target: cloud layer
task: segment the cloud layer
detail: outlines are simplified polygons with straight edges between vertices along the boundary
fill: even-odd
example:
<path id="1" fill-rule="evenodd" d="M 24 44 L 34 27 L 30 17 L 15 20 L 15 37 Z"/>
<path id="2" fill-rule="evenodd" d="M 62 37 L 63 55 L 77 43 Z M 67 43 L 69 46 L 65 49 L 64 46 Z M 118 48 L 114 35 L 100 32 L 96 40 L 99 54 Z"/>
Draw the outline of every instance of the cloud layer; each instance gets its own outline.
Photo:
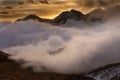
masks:
<path id="1" fill-rule="evenodd" d="M 64 28 L 63 28 L 59 26 L 51 26 L 47 24 L 40 23 L 32 21 L 29 21 L 25 22 L 19 22 L 11 24 L 5 27 L 1 27 L 0 30 L 0 38 L 1 36 L 0 43 L 0 48 L 4 51 L 11 54 L 12 55 L 10 58 L 19 62 L 20 61 L 24 60 L 25 61 L 23 65 L 21 66 L 26 67 L 32 67 L 34 71 L 46 71 L 62 73 L 70 73 L 70 74 L 74 73 L 78 73 L 88 71 L 107 64 L 116 63 L 120 61 L 120 43 L 120 25 L 119 23 L 115 23 L 109 22 L 105 24 L 99 26 L 92 27 L 80 28 L 80 27 L 84 27 L 84 24 L 79 23 L 70 28 L 66 28 L 70 26 L 69 25 Z M 74 27 L 77 26 L 77 28 Z M 79 28 L 78 27 L 79 24 Z"/>

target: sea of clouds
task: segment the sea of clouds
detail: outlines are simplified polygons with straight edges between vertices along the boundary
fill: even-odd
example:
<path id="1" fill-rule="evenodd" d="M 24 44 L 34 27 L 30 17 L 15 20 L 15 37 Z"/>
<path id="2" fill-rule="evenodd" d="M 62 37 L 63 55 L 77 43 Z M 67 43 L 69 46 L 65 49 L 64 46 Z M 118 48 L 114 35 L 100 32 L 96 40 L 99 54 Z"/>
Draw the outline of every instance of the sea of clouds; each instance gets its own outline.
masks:
<path id="1" fill-rule="evenodd" d="M 5 52 L 11 54 L 10 59 L 12 59 L 18 62 L 23 61 L 25 63 L 21 65 L 24 67 L 32 67 L 34 71 L 39 72 L 44 71 L 62 73 L 68 73 L 68 74 L 84 72 L 103 66 L 107 64 L 118 63 L 120 62 L 120 23 L 118 22 L 113 22 L 113 21 L 102 24 L 101 24 L 94 26 L 87 26 L 83 24 L 79 23 L 69 28 L 69 23 L 65 28 L 65 24 L 64 26 L 53 26 L 49 24 L 42 23 L 31 21 L 27 21 L 25 22 L 21 22 L 11 23 L 4 26 L 5 27 L 0 27 L 0 49 Z"/>

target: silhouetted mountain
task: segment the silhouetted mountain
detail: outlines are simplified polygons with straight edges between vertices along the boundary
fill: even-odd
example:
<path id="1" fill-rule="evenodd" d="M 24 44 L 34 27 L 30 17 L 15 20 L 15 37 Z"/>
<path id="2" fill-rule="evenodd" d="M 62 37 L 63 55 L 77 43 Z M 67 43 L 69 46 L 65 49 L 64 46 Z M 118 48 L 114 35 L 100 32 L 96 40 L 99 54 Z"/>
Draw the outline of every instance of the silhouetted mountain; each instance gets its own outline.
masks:
<path id="1" fill-rule="evenodd" d="M 72 19 L 76 21 L 83 20 L 84 16 L 85 15 L 80 12 L 72 9 L 73 10 L 67 11 L 65 11 L 61 13 L 61 14 L 54 18 L 53 23 L 54 24 L 63 24 L 67 22 L 67 20 L 71 20 Z"/>
<path id="2" fill-rule="evenodd" d="M 44 19 L 32 14 L 30 15 L 29 15 L 23 18 L 15 20 L 18 21 L 25 21 L 32 20 L 42 22 L 51 22 L 51 20 L 49 19 Z"/>
<path id="3" fill-rule="evenodd" d="M 47 22 L 57 25 L 65 24 L 65 23 L 70 20 L 79 21 L 77 22 L 83 21 L 87 23 L 88 25 L 88 23 L 103 22 L 105 21 L 104 12 L 102 9 L 96 9 L 86 15 L 83 14 L 79 11 L 73 9 L 69 11 L 65 11 L 60 14 L 52 20 L 53 19 L 44 19 L 39 17 L 35 15 L 29 15 L 21 19 L 15 20 L 18 21 L 25 21 L 32 20 L 42 22 Z"/>
<path id="4" fill-rule="evenodd" d="M 99 23 L 107 21 L 106 20 L 106 18 L 105 11 L 100 8 L 99 8 L 97 9 L 96 9 L 87 14 L 86 15 L 84 19 L 85 22 L 90 23 L 97 23 L 98 22 Z"/>
<path id="5" fill-rule="evenodd" d="M 116 17 L 120 18 L 120 6 L 118 5 L 111 7 L 105 10 L 107 15 L 108 15 L 109 18 L 116 18 Z"/>
<path id="6" fill-rule="evenodd" d="M 115 18 L 116 20 L 117 16 L 119 19 L 120 13 L 120 6 L 115 6 L 110 8 L 109 8 L 105 10 L 104 10 L 100 8 L 96 9 L 85 15 L 83 14 L 79 11 L 73 9 L 69 11 L 65 11 L 61 13 L 56 17 L 53 19 L 47 19 L 41 18 L 35 15 L 29 15 L 24 18 L 16 20 L 17 21 L 24 21 L 33 20 L 41 22 L 45 22 L 49 23 L 47 22 L 57 25 L 65 24 L 67 21 L 72 20 L 76 22 L 78 22 L 82 21 L 86 23 L 87 24 L 91 24 L 102 23 L 108 21 L 110 19 Z"/>
<path id="7" fill-rule="evenodd" d="M 106 9 L 107 12 L 112 13 L 119 14 L 115 12 L 119 12 L 120 14 L 120 6 L 118 5 L 116 5 L 116 6 L 108 8 L 109 9 Z"/>

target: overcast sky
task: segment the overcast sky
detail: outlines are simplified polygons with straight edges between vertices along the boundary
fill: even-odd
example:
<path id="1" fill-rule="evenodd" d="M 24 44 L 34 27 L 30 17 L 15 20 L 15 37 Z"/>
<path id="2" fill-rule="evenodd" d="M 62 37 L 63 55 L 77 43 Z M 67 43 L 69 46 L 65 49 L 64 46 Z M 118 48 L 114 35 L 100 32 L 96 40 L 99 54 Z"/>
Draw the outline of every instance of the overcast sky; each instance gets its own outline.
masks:
<path id="1" fill-rule="evenodd" d="M 92 7 L 97 7 L 95 6 L 99 7 L 97 6 L 105 7 L 110 6 L 116 4 L 120 4 L 120 0 L 0 0 L 1 1 L 10 1 L 8 2 L 13 1 L 43 1 L 47 2 L 45 1 L 53 2 L 57 4 L 63 4 L 65 5 L 66 3 L 73 3 L 77 5 L 77 6 L 81 6 Z M 71 6 L 72 6 L 72 5 L 71 4 Z M 65 3 L 65 4 L 64 4 L 64 3 Z"/>
<path id="2" fill-rule="evenodd" d="M 60 4 L 66 5 L 67 4 L 71 4 L 72 7 L 73 4 L 79 6 L 92 7 L 98 7 L 98 6 L 102 7 L 106 7 L 117 4 L 120 4 L 120 0 L 0 0 L 1 1 L 5 2 L 18 1 L 35 1 L 48 2 L 46 1 L 50 2 L 55 3 L 59 5 Z"/>
<path id="3" fill-rule="evenodd" d="M 85 14 L 94 9 L 97 8 L 101 7 L 102 8 L 107 8 L 115 5 L 119 5 L 120 4 L 120 0 L 0 0 L 3 2 L 8 5 L 5 6 L 8 6 L 9 4 L 13 6 L 14 7 L 10 10 L 7 10 L 0 7 L 0 11 L 9 11 L 10 15 L 9 18 L 12 17 L 18 16 L 16 17 L 23 15 L 27 15 L 33 13 L 31 14 L 36 14 L 42 17 L 47 18 L 52 18 L 59 14 L 63 11 L 67 10 L 74 9 L 78 10 Z M 23 1 L 27 3 L 24 3 L 21 7 L 21 5 L 15 5 L 16 2 L 20 2 L 18 1 Z M 28 2 L 25 1 L 29 1 L 38 2 L 37 4 L 32 4 Z M 19 6 L 19 8 L 17 7 Z M 4 17 L 6 17 L 5 15 Z"/>

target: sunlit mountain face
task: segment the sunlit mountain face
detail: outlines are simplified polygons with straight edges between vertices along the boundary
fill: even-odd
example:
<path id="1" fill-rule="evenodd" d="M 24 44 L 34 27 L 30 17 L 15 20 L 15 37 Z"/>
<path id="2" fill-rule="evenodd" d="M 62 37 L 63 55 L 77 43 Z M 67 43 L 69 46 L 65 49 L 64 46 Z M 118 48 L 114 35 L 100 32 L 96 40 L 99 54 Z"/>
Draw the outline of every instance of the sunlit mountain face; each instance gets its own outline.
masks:
<path id="1" fill-rule="evenodd" d="M 0 19 L 1 17 L 0 21 L 3 21 L 12 22 L 18 18 L 21 18 L 29 14 L 35 14 L 39 16 L 44 18 L 48 18 L 51 19 L 55 17 L 62 12 L 68 10 L 75 9 L 82 12 L 84 14 L 86 14 L 92 10 L 96 8 L 100 8 L 105 9 L 112 6 L 117 5 L 119 5 L 120 1 L 120 0 L 0 0 Z"/>

